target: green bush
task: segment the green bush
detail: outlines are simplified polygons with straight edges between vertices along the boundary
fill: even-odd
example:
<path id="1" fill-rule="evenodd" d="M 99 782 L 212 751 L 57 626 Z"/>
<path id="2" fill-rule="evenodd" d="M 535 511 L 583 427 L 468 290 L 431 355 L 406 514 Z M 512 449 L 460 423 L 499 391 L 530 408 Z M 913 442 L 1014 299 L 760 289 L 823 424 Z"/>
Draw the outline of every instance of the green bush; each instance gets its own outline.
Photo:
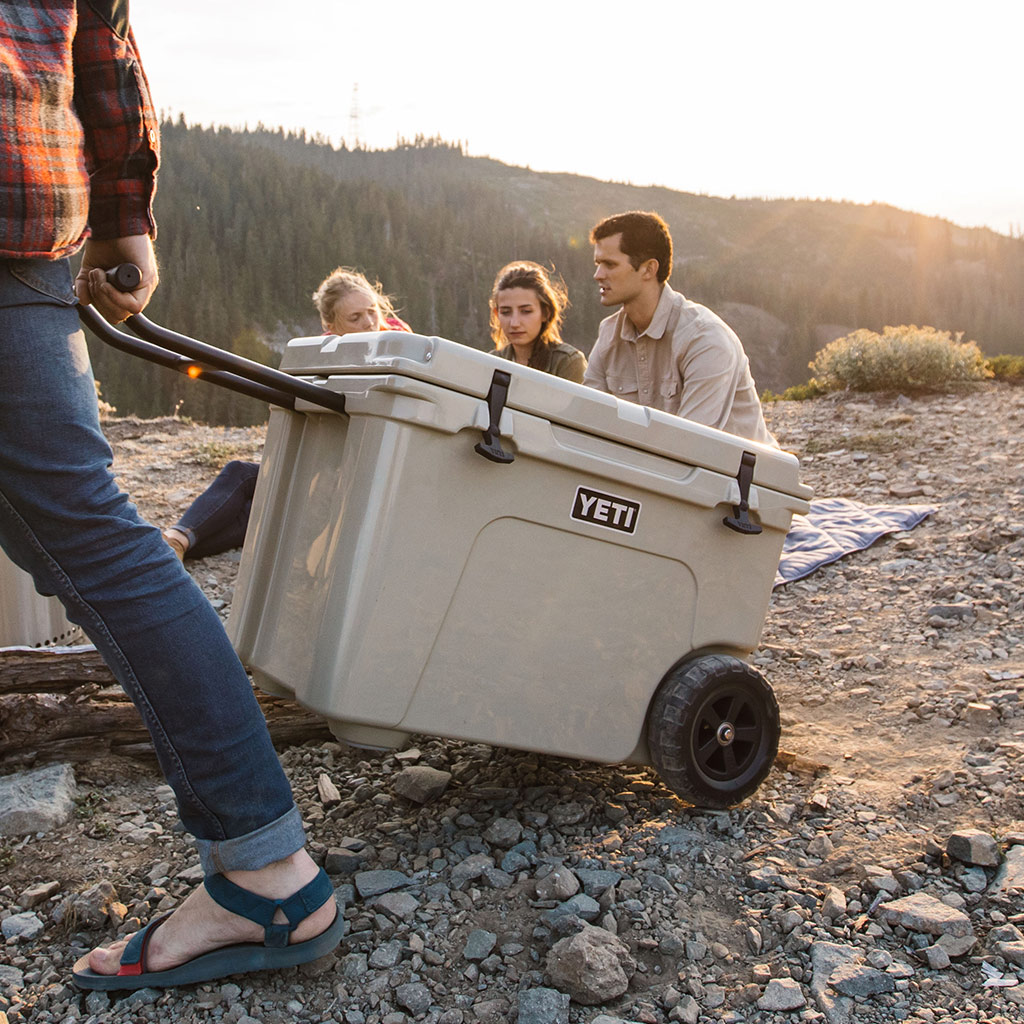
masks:
<path id="1" fill-rule="evenodd" d="M 764 403 L 780 401 L 801 401 L 815 398 L 826 393 L 829 389 L 822 386 L 814 379 L 806 383 L 788 387 L 780 394 L 767 390 L 762 394 L 761 399 Z"/>
<path id="2" fill-rule="evenodd" d="M 1018 355 L 997 355 L 986 360 L 986 367 L 995 378 L 1014 380 L 1024 380 L 1024 356 Z"/>
<path id="3" fill-rule="evenodd" d="M 810 367 L 814 375 L 811 382 L 827 390 L 849 389 L 859 391 L 899 390 L 904 391 L 940 389 L 952 383 L 984 379 L 992 374 L 975 342 L 961 342 L 961 332 L 954 337 L 948 332 L 925 326 L 902 325 L 898 327 L 885 327 L 881 335 L 863 328 L 834 341 L 818 352 Z"/>

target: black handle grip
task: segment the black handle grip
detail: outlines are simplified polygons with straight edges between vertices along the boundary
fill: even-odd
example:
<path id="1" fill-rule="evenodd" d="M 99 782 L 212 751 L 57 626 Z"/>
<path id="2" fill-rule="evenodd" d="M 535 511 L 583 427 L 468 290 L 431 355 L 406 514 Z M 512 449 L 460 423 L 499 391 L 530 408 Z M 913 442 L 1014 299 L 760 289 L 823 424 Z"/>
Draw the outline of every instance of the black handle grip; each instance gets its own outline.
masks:
<path id="1" fill-rule="evenodd" d="M 106 280 L 120 292 L 132 292 L 140 285 L 142 276 L 139 267 L 132 263 L 123 263 L 106 271 Z"/>

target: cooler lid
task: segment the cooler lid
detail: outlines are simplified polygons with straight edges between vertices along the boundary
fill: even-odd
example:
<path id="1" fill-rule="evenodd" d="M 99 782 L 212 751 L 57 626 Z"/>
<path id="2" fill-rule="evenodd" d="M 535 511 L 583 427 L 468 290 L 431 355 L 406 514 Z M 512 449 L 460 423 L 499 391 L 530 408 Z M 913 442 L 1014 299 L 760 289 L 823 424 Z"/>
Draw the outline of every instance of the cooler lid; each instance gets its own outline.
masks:
<path id="1" fill-rule="evenodd" d="M 808 500 L 812 490 L 798 481 L 799 462 L 792 454 L 653 409 L 615 398 L 611 395 L 446 339 L 403 332 L 381 332 L 296 338 L 288 343 L 279 369 L 292 375 L 326 377 L 328 388 L 332 377 L 388 373 L 425 381 L 446 389 L 486 399 L 496 369 L 511 375 L 506 405 L 572 428 L 678 461 L 734 476 L 737 472 L 743 450 L 757 455 L 753 483 Z"/>

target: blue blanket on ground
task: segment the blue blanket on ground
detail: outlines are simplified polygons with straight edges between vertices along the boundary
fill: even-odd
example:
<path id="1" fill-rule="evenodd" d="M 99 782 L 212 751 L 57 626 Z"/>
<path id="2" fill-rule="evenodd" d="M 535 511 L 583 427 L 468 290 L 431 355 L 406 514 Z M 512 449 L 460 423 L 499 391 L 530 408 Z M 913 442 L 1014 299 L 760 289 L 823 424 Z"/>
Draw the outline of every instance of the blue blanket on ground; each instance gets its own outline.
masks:
<path id="1" fill-rule="evenodd" d="M 774 587 L 800 579 L 852 552 L 865 549 L 886 534 L 912 529 L 937 509 L 933 506 L 919 505 L 893 505 L 873 506 L 842 498 L 825 498 L 812 501 L 808 515 L 795 515 L 786 537 Z"/>

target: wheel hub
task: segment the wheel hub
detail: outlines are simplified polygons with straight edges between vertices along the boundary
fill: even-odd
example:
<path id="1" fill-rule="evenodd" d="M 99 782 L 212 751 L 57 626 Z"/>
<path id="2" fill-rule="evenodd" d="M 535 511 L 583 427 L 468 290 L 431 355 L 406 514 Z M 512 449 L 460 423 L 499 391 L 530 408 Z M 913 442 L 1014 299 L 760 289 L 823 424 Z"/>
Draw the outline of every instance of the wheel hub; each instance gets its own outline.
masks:
<path id="1" fill-rule="evenodd" d="M 732 722 L 727 721 L 723 721 L 719 726 L 716 733 L 716 737 L 719 745 L 724 747 L 731 745 L 735 738 L 735 728 Z"/>

